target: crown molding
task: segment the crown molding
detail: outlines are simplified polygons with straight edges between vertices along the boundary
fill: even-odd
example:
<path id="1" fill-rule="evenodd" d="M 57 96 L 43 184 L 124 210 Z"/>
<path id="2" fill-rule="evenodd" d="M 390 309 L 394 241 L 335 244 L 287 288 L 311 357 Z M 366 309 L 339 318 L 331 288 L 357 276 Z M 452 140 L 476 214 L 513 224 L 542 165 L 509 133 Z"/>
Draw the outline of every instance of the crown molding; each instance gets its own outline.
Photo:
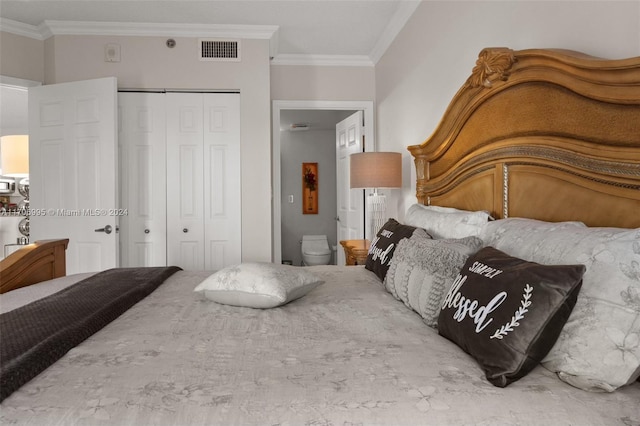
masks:
<path id="1" fill-rule="evenodd" d="M 289 65 L 312 66 L 356 66 L 373 67 L 374 65 L 369 56 L 363 55 L 320 55 L 298 54 L 279 54 L 273 58 L 270 65 Z"/>
<path id="2" fill-rule="evenodd" d="M 270 63 L 274 65 L 331 66 L 359 66 L 372 67 L 378 62 L 420 4 L 421 0 L 401 1 L 398 9 L 383 32 L 380 38 L 372 50 L 369 55 L 317 55 L 295 54 L 280 54 L 275 56 Z"/>
<path id="3" fill-rule="evenodd" d="M 44 40 L 47 38 L 43 36 L 41 28 L 36 26 L 4 18 L 0 18 L 0 31 L 22 36 L 34 39 L 40 40 Z"/>
<path id="4" fill-rule="evenodd" d="M 401 1 L 397 11 L 393 16 L 369 55 L 373 63 L 376 64 L 381 58 L 410 18 L 422 1 Z"/>
<path id="5" fill-rule="evenodd" d="M 144 36 L 198 37 L 227 38 L 254 39 L 271 39 L 278 31 L 279 26 L 261 25 L 233 25 L 199 24 L 150 23 L 67 21 L 45 20 L 41 25 L 35 26 L 6 19 L 0 17 L 0 30 L 41 40 L 57 35 Z"/>
<path id="6" fill-rule="evenodd" d="M 42 85 L 42 83 L 38 81 L 16 78 L 8 76 L 0 75 L 0 86 L 16 90 L 27 91 L 29 87 L 34 87 Z"/>
<path id="7" fill-rule="evenodd" d="M 235 25 L 201 24 L 150 23 L 104 22 L 85 22 L 45 20 L 44 25 L 52 35 L 102 35 L 125 36 L 161 36 L 184 37 L 205 37 L 259 39 L 270 39 L 278 31 L 278 26 L 258 25 Z"/>

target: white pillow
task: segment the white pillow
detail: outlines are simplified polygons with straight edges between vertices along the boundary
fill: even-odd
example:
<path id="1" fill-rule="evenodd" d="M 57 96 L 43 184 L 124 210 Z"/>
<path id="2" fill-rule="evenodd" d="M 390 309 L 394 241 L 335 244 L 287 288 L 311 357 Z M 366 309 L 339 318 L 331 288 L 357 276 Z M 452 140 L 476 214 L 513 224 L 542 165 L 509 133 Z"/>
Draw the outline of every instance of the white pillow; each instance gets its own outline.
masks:
<path id="1" fill-rule="evenodd" d="M 482 230 L 484 225 L 490 220 L 490 216 L 488 212 L 482 211 L 470 211 L 460 210 L 453 208 L 433 206 L 427 206 L 420 204 L 414 204 L 407 210 L 404 221 L 405 224 L 425 229 L 434 239 L 457 239 L 469 236 L 478 236 Z"/>
<path id="2" fill-rule="evenodd" d="M 584 264 L 586 268 L 582 287 L 575 306 L 557 341 L 542 363 L 548 369 L 557 373 L 562 380 L 585 390 L 601 390 L 610 391 L 636 380 L 640 375 L 640 229 L 600 228 L 590 228 L 579 222 L 550 223 L 526 219 L 511 218 L 488 223 L 482 237 L 486 244 L 518 257 L 542 264 Z"/>
<path id="3" fill-rule="evenodd" d="M 193 291 L 204 293 L 205 297 L 218 303 L 230 305 L 264 309 L 280 306 L 299 298 L 305 295 L 323 282 L 315 275 L 302 267 L 269 263 L 243 263 L 238 265 L 225 268 L 212 274 L 197 286 Z"/>

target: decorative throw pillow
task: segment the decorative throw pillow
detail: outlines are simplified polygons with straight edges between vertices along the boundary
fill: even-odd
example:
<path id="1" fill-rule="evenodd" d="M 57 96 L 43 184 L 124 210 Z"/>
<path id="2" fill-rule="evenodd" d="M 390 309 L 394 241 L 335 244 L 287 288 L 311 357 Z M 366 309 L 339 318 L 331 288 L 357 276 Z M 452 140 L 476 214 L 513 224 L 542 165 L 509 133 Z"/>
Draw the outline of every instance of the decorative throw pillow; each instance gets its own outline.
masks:
<path id="1" fill-rule="evenodd" d="M 543 366 L 556 373 L 565 382 L 585 390 L 610 392 L 623 385 L 633 383 L 640 375 L 640 229 L 602 228 L 591 228 L 576 222 L 552 223 L 514 218 L 495 221 L 488 224 L 483 237 L 486 243 L 511 254 L 528 260 L 545 264 L 556 263 L 566 264 L 581 263 L 587 267 L 580 296 L 573 312 L 555 345 L 543 361 Z"/>
<path id="2" fill-rule="evenodd" d="M 492 218 L 487 211 L 468 211 L 445 207 L 433 206 L 427 206 L 420 204 L 413 204 L 407 211 L 405 217 L 405 224 L 425 229 L 434 239 L 449 238 L 463 238 L 469 236 L 478 236 L 482 230 L 483 226 Z"/>
<path id="3" fill-rule="evenodd" d="M 375 239 L 371 242 L 369 251 L 365 265 L 365 268 L 372 271 L 382 280 L 384 280 L 393 256 L 394 251 L 397 245 L 401 240 L 412 236 L 416 232 L 424 238 L 431 238 L 425 231 L 414 227 L 401 224 L 394 219 L 389 219 L 378 232 Z"/>
<path id="4" fill-rule="evenodd" d="M 548 266 L 526 261 L 508 255 L 492 247 L 485 247 L 468 259 L 444 299 L 438 322 L 438 332 L 455 343 L 477 360 L 490 382 L 496 386 L 504 387 L 528 374 L 546 355 L 556 341 L 576 302 L 585 269 L 584 265 L 560 265 Z"/>
<path id="5" fill-rule="evenodd" d="M 461 239 L 446 239 L 436 240 L 412 237 L 399 242 L 396 249 L 384 282 L 386 290 L 408 307 L 420 314 L 426 324 L 431 327 L 437 328 L 438 317 L 444 297 L 469 256 L 477 252 L 484 245 L 479 237 L 468 237 Z"/>
<path id="6" fill-rule="evenodd" d="M 269 263 L 244 263 L 225 268 L 212 274 L 197 286 L 193 291 L 203 293 L 206 298 L 222 304 L 255 308 L 271 308 L 283 305 L 305 295 L 323 282 L 312 273 L 302 267 Z"/>

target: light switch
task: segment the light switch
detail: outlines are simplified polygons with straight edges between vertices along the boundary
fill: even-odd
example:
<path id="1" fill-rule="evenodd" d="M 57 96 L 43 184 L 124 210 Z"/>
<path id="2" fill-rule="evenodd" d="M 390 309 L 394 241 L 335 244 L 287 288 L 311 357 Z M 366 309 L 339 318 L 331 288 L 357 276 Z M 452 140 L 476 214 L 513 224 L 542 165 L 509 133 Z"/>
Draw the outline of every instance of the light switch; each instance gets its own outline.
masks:
<path id="1" fill-rule="evenodd" d="M 293 203 L 294 202 L 294 198 L 293 195 L 289 195 L 288 197 L 288 201 L 289 203 Z"/>

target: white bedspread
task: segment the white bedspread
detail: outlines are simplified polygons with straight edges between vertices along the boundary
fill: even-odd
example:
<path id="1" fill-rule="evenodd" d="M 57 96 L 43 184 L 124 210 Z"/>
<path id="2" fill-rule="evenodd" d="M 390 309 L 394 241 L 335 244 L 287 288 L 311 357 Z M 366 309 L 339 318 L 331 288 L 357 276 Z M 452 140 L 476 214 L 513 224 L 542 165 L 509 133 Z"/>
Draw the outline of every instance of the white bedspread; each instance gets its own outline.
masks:
<path id="1" fill-rule="evenodd" d="M 454 345 L 423 324 L 420 317 L 384 291 L 376 276 L 361 267 L 311 267 L 327 281 L 308 295 L 281 308 L 258 310 L 220 305 L 201 298 L 192 290 L 208 273 L 178 272 L 156 291 L 78 347 L 0 404 L 0 424 L 30 425 L 444 425 L 640 425 L 640 382 L 610 394 L 589 393 L 569 386 L 541 367 L 507 388 L 497 388 L 487 382 L 473 360 Z"/>

